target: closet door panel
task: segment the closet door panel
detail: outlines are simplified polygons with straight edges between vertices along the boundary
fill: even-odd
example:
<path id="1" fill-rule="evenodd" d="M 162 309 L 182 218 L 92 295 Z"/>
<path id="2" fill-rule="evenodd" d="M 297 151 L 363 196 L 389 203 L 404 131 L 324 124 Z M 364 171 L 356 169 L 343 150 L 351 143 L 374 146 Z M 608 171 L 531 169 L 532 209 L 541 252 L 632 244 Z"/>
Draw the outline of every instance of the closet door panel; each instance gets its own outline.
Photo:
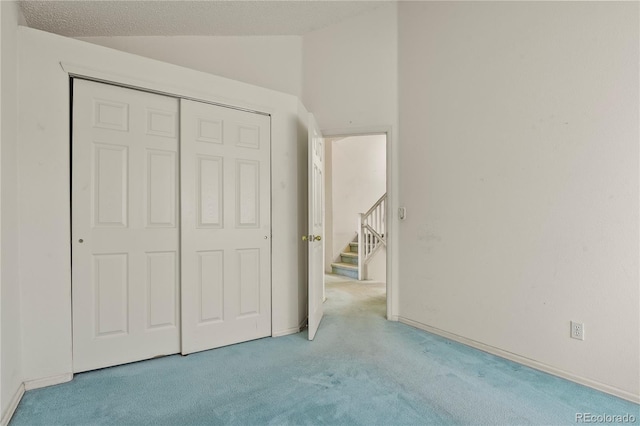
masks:
<path id="1" fill-rule="evenodd" d="M 72 159 L 72 298 L 73 320 L 73 367 L 75 373 L 180 352 L 178 186 L 178 99 L 104 84 L 75 79 L 73 97 Z"/>
<path id="2" fill-rule="evenodd" d="M 271 335 L 271 269 L 270 178 L 270 117 L 187 100 L 181 100 L 181 164 L 182 246 L 182 354 L 224 346 Z"/>

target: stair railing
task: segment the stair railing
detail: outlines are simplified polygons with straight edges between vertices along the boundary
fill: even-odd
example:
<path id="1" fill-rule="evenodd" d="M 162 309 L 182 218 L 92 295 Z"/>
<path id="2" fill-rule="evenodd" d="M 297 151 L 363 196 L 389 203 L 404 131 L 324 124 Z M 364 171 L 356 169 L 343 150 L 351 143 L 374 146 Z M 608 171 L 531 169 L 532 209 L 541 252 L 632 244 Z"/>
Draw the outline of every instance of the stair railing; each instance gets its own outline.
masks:
<path id="1" fill-rule="evenodd" d="M 386 193 L 365 213 L 360 213 L 358 220 L 358 248 L 359 252 L 358 259 L 358 280 L 364 279 L 363 271 L 365 266 L 383 245 L 386 246 L 386 203 L 387 195 Z"/>

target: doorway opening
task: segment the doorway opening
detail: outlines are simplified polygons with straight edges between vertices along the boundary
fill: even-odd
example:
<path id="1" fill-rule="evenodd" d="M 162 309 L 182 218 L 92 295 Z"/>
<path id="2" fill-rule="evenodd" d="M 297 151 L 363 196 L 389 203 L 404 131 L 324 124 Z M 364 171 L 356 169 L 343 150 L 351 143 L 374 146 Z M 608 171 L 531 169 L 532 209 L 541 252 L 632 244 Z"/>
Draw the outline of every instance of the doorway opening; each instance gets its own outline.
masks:
<path id="1" fill-rule="evenodd" d="M 387 133 L 382 133 L 325 137 L 325 278 L 325 296 L 327 291 L 348 292 L 352 301 L 363 297 L 375 299 L 375 303 L 366 305 L 386 316 L 387 278 L 387 160 Z"/>

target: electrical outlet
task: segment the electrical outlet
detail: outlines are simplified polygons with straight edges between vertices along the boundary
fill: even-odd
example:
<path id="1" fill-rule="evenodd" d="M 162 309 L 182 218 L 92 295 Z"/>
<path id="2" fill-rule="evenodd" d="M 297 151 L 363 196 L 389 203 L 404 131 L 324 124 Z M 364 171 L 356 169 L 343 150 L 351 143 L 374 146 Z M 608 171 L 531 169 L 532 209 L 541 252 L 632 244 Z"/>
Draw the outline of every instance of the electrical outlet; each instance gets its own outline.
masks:
<path id="1" fill-rule="evenodd" d="M 572 321 L 570 322 L 571 326 L 570 337 L 576 339 L 580 340 L 584 340 L 584 335 L 585 331 L 584 329 L 584 325 L 585 324 Z"/>

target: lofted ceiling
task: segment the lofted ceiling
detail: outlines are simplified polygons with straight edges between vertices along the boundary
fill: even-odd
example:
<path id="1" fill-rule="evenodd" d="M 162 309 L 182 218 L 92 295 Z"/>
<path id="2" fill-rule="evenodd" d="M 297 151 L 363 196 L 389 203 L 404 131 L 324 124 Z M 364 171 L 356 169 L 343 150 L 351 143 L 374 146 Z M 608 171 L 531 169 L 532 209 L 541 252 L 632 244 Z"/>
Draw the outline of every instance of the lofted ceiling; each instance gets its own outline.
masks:
<path id="1" fill-rule="evenodd" d="M 235 0 L 196 1 L 192 0 L 147 0 L 143 1 L 83 0 L 59 1 L 55 0 L 21 0 L 20 5 L 28 26 L 34 28 L 70 37 L 104 36 L 203 35 L 219 36 L 260 35 L 301 35 L 333 24 L 376 8 L 386 2 L 379 0 L 375 1 L 361 0 L 357 1 L 343 0 L 326 1 L 312 0 L 301 1 Z"/>

